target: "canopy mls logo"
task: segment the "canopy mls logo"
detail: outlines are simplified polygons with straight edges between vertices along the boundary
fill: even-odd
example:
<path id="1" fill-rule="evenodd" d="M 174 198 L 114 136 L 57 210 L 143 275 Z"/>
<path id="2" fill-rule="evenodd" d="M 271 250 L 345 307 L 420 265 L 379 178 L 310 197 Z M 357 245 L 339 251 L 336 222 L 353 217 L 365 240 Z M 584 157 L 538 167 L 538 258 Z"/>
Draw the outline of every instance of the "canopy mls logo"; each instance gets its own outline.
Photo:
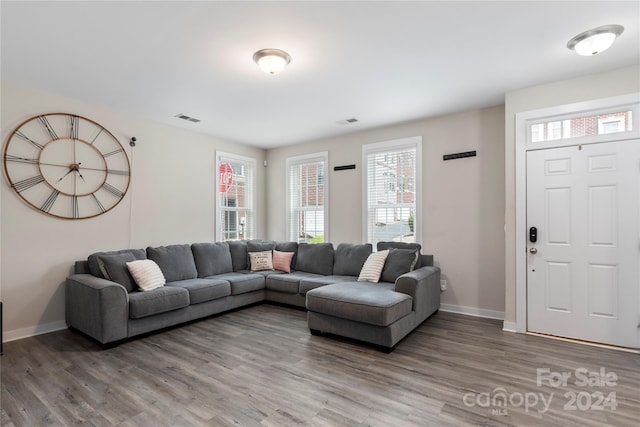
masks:
<path id="1" fill-rule="evenodd" d="M 607 371 L 603 366 L 595 372 L 583 367 L 570 371 L 553 371 L 549 368 L 537 368 L 536 373 L 536 386 L 555 389 L 562 388 L 567 390 L 562 395 L 558 393 L 559 403 L 564 411 L 595 411 L 616 410 L 617 405 L 616 392 L 605 389 L 617 386 L 618 376 L 615 372 Z M 508 408 L 524 408 L 525 412 L 534 411 L 543 414 L 549 411 L 556 395 L 555 392 L 548 393 L 540 392 L 509 392 L 503 387 L 496 387 L 491 392 L 477 393 L 473 392 L 467 393 L 463 396 L 464 406 L 488 408 L 492 416 L 508 416 Z"/>

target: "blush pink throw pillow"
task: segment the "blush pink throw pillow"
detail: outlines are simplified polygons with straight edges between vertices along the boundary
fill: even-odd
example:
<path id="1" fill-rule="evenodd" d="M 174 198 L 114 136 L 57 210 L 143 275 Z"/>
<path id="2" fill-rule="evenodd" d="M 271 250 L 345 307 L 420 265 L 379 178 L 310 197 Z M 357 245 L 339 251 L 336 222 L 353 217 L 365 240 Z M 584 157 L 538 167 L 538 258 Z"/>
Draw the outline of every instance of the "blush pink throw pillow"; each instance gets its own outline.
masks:
<path id="1" fill-rule="evenodd" d="M 273 249 L 273 269 L 283 271 L 289 274 L 291 271 L 291 261 L 295 252 L 281 252 Z"/>

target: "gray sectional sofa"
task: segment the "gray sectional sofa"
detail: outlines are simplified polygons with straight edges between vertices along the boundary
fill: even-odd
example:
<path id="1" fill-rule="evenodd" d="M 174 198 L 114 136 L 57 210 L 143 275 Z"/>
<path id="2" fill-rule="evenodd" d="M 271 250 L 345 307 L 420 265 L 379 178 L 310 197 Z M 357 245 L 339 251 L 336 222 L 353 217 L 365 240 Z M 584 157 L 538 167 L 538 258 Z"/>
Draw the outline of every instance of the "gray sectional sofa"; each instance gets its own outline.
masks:
<path id="1" fill-rule="evenodd" d="M 399 341 L 440 307 L 440 269 L 433 265 L 433 256 L 420 254 L 420 245 L 381 241 L 377 250 L 391 249 L 379 283 L 358 282 L 358 275 L 372 251 L 372 244 L 340 244 L 335 249 L 331 243 L 313 244 L 255 240 L 161 246 L 96 253 L 74 264 L 74 273 L 66 279 L 66 321 L 69 326 L 105 344 L 112 344 L 131 337 L 260 302 L 272 302 L 307 308 L 309 327 L 313 334 L 329 333 L 370 343 L 390 351 Z M 148 291 L 139 291 L 126 265 L 128 261 L 151 259 L 159 266 L 167 285 Z M 294 253 L 287 272 L 276 270 L 251 271 L 249 253 L 274 251 Z M 411 251 L 416 254 L 413 266 L 401 265 Z"/>

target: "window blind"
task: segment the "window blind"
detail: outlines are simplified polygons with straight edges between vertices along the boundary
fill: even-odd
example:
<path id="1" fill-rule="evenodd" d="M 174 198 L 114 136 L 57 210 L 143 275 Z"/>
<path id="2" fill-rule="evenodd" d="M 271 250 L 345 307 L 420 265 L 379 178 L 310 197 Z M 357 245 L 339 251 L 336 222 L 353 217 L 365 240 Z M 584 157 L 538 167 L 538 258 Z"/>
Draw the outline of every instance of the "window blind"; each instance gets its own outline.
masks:
<path id="1" fill-rule="evenodd" d="M 415 242 L 415 234 L 417 226 L 417 194 L 419 183 L 417 174 L 419 161 L 417 148 L 416 144 L 405 146 L 395 147 L 396 144 L 376 144 L 376 149 L 365 149 L 364 156 L 365 163 L 366 211 L 365 217 L 367 241 L 375 245 L 380 241 L 392 241 Z"/>
<path id="2" fill-rule="evenodd" d="M 216 192 L 217 196 L 216 211 L 216 241 L 251 239 L 255 238 L 255 213 L 254 209 L 255 187 L 255 159 L 227 154 L 217 154 L 217 163 Z"/>
<path id="3" fill-rule="evenodd" d="M 327 157 L 326 153 L 320 153 L 313 156 L 307 156 L 295 157 L 287 159 L 287 167 L 288 173 L 287 182 L 288 200 L 287 207 L 288 237 L 290 241 L 317 243 L 325 242 L 327 238 L 327 187 L 326 179 Z"/>

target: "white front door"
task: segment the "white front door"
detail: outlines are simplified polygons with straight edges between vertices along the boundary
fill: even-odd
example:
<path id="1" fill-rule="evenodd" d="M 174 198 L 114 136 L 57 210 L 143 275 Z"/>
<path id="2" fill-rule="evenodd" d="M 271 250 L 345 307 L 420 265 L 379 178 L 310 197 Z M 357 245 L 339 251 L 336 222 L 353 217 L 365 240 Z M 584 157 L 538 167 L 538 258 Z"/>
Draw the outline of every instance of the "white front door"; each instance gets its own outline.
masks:
<path id="1" fill-rule="evenodd" d="M 640 140 L 634 140 L 530 151 L 527 154 L 527 326 L 529 331 L 627 347 L 640 348 Z M 532 226 L 537 228 L 537 241 L 532 243 L 529 234 Z"/>

